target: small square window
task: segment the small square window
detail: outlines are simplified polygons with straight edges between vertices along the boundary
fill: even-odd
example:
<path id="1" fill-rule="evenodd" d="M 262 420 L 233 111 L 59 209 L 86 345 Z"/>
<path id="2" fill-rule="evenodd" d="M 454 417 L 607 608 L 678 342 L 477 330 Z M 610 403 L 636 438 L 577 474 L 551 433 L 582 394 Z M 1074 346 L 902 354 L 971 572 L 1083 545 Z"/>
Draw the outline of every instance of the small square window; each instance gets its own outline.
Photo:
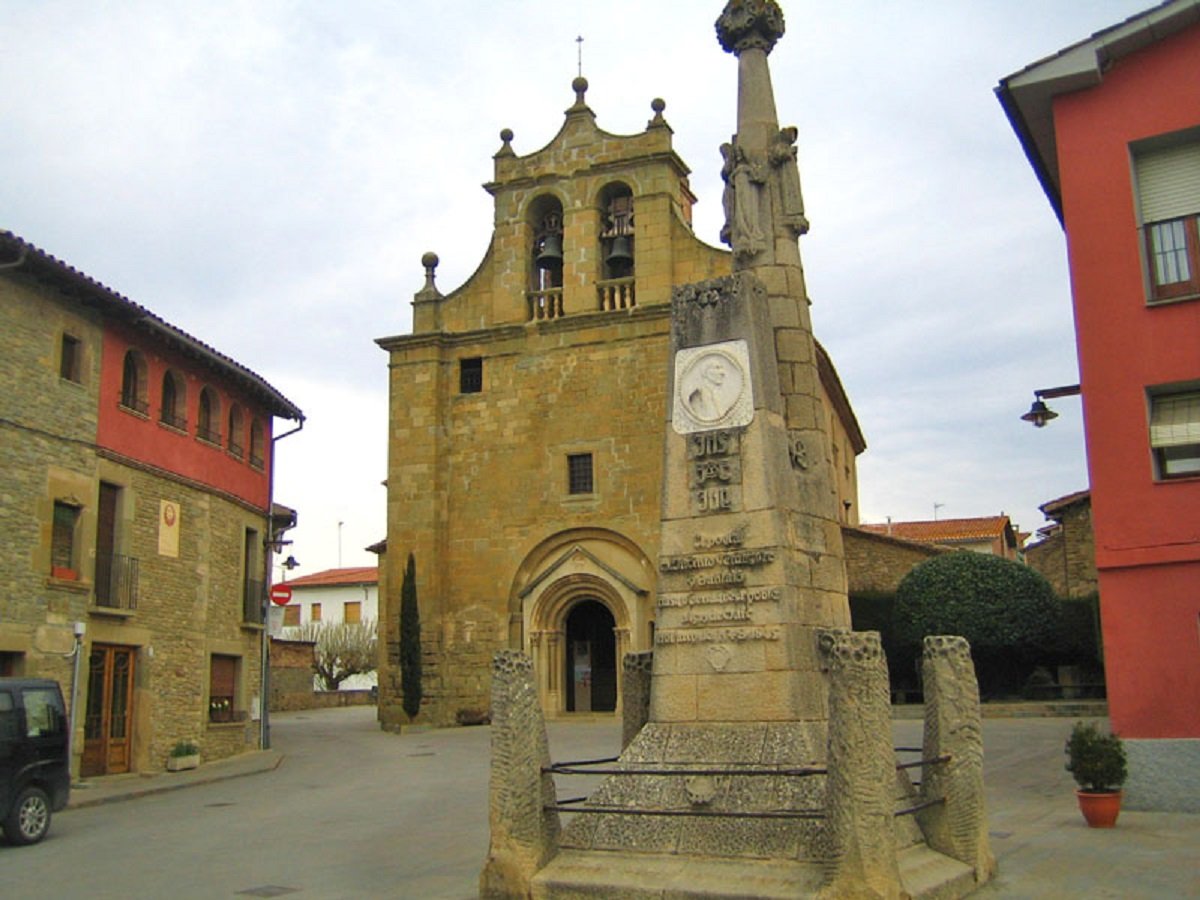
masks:
<path id="1" fill-rule="evenodd" d="M 81 382 L 81 343 L 79 338 L 63 333 L 61 342 L 60 365 L 60 378 L 76 383 Z"/>
<path id="2" fill-rule="evenodd" d="M 567 455 L 568 473 L 568 493 L 573 495 L 580 494 L 594 494 L 593 461 L 592 454 L 586 453 L 584 454 L 571 454 Z"/>
<path id="3" fill-rule="evenodd" d="M 358 601 L 352 601 L 344 603 L 344 611 L 343 620 L 345 624 L 360 624 L 362 620 L 362 604 Z"/>
<path id="4" fill-rule="evenodd" d="M 1200 391 L 1191 391 L 1151 395 L 1150 443 L 1155 455 L 1158 478 L 1165 479 L 1200 476 Z"/>
<path id="5" fill-rule="evenodd" d="M 460 360 L 460 393 L 465 394 L 482 392 L 483 384 L 483 358 L 475 358 L 467 358 Z"/>
<path id="6" fill-rule="evenodd" d="M 321 603 L 312 603 L 310 609 L 310 622 L 320 622 L 322 619 L 322 607 Z"/>
<path id="7" fill-rule="evenodd" d="M 54 577 L 76 580 L 78 576 L 75 562 L 76 550 L 76 532 L 80 511 L 79 507 L 62 501 L 54 501 L 51 541 L 51 572 Z"/>
<path id="8" fill-rule="evenodd" d="M 284 607 L 283 625 L 286 627 L 296 627 L 301 625 L 300 619 L 301 607 L 298 605 L 289 605 Z"/>

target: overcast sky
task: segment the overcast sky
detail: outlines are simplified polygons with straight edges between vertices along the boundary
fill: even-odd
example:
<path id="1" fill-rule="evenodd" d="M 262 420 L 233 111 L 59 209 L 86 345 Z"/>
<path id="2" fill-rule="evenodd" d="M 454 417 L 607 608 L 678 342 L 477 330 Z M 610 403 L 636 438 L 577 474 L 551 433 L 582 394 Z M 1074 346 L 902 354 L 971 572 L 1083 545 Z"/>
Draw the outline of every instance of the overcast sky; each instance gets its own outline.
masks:
<path id="1" fill-rule="evenodd" d="M 304 573 L 376 561 L 364 548 L 385 535 L 386 356 L 373 339 L 411 331 L 411 295 L 422 286 L 421 254 L 439 253 L 438 285 L 445 293 L 461 284 L 482 260 L 490 235 L 493 205 L 485 191 L 502 127 L 513 128 L 518 155 L 538 150 L 556 133 L 571 102 L 580 34 L 588 101 L 602 129 L 620 134 L 644 130 L 653 97 L 664 97 L 677 151 L 692 168 L 696 234 L 716 245 L 721 215 L 718 147 L 735 128 L 736 61 L 721 51 L 712 31 L 721 0 L 492 0 L 289 2 L 72 2 L 0 0 L 0 228 L 11 230 L 258 372 L 306 412 L 305 429 L 279 443 L 275 498 L 300 511 L 292 549 Z M 817 334 L 835 362 L 869 444 L 859 464 L 862 521 L 963 517 L 1008 513 L 1024 531 L 1044 525 L 1038 504 L 1087 486 L 1079 400 L 1052 401 L 1061 417 L 1040 431 L 1019 420 L 1036 389 L 1078 381 L 1063 233 L 992 91 L 1000 78 L 1151 5 L 1145 0 L 841 0 L 837 3 L 784 1 L 787 32 L 770 57 L 780 122 L 798 126 L 801 174 L 811 232 L 801 242 Z"/>

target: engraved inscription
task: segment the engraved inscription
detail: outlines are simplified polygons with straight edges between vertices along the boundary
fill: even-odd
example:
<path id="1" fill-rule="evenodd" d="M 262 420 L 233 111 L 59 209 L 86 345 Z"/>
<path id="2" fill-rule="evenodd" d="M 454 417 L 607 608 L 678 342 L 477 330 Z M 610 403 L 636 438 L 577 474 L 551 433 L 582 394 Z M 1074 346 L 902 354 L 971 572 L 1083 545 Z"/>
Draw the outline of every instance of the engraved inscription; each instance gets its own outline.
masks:
<path id="1" fill-rule="evenodd" d="M 729 483 L 740 483 L 741 479 L 740 462 L 736 459 L 707 460 L 693 463 L 690 472 L 692 488 L 702 487 L 712 482 Z"/>
<path id="2" fill-rule="evenodd" d="M 699 513 L 705 513 L 727 512 L 733 510 L 733 493 L 728 487 L 711 487 L 695 492 L 694 496 Z"/>
<path id="3" fill-rule="evenodd" d="M 727 533 L 711 537 L 699 534 L 693 535 L 693 545 L 696 550 L 703 550 L 728 547 L 735 548 L 742 546 L 748 526 L 744 523 Z"/>
<path id="4" fill-rule="evenodd" d="M 714 628 L 687 631 L 679 630 L 656 630 L 655 641 L 656 645 L 664 645 L 690 643 L 740 643 L 759 640 L 774 641 L 781 639 L 781 629 L 776 626 L 750 626 L 752 627 Z"/>
<path id="5" fill-rule="evenodd" d="M 728 456 L 739 453 L 738 433 L 730 430 L 720 430 L 691 435 L 688 440 L 688 454 L 691 459 L 700 459 Z"/>
<path id="6" fill-rule="evenodd" d="M 692 593 L 673 595 L 659 595 L 657 606 L 661 608 L 670 607 L 685 607 L 703 605 L 736 604 L 749 604 L 772 601 L 779 602 L 782 598 L 782 588 L 771 587 L 735 591 Z"/>

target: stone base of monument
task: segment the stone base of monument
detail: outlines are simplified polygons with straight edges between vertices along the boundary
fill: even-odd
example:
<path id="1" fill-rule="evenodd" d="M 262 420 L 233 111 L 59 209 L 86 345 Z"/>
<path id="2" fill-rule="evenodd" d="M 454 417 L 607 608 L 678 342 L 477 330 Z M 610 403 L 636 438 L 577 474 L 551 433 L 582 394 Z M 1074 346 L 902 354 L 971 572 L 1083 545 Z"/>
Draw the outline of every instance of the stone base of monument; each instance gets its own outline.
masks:
<path id="1" fill-rule="evenodd" d="M 738 900 L 811 897 L 819 894 L 825 878 L 825 869 L 816 863 L 780 860 L 751 860 L 641 853 L 562 850 L 555 859 L 532 879 L 532 897 L 536 900 L 563 900 L 567 898 L 621 898 L 625 900 L 648 898 L 718 898 Z M 912 898 L 953 898 L 966 896 L 977 888 L 972 868 L 919 844 L 898 852 L 902 888 Z"/>

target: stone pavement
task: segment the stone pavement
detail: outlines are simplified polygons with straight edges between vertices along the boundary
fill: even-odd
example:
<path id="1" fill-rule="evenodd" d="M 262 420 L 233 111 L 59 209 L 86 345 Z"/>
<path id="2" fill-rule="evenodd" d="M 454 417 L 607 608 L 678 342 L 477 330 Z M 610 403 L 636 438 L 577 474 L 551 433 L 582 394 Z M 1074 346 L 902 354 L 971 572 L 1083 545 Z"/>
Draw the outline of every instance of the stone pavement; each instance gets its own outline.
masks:
<path id="1" fill-rule="evenodd" d="M 1063 770 L 1062 745 L 1073 721 L 1069 718 L 988 718 L 984 722 L 988 813 L 992 847 L 999 861 L 999 877 L 975 896 L 1015 898 L 1200 898 L 1200 815 L 1123 811 L 1115 830 L 1087 829 L 1078 811 L 1069 774 Z M 251 753 L 186 772 L 96 778 L 73 788 L 71 807 L 89 806 L 269 771 L 278 767 L 288 753 L 287 740 L 281 736 L 273 750 Z M 601 755 L 611 750 L 609 743 L 619 735 L 619 722 L 609 725 L 586 719 L 579 722 L 551 722 L 549 728 L 553 759 L 582 758 L 590 752 L 586 740 L 604 737 Z M 455 848 L 447 846 L 443 853 L 461 855 L 461 890 L 439 896 L 470 897 L 481 864 L 487 836 L 470 834 Z M 411 752 L 414 739 L 432 752 L 460 729 L 409 732 L 397 739 L 398 753 Z M 920 741 L 920 721 L 896 719 L 893 736 L 900 745 Z M 304 713 L 313 726 L 330 716 L 347 715 L 345 709 Z M 487 767 L 486 741 L 476 741 L 477 765 Z M 563 797 L 573 792 L 579 785 L 560 781 L 557 788 Z M 397 872 L 397 896 L 415 896 L 405 891 L 403 873 Z M 421 828 L 445 831 L 455 826 L 425 821 Z M 366 708 L 349 712 L 354 719 L 374 715 Z M 485 809 L 487 798 L 482 792 L 477 800 Z M 308 723 L 296 720 L 289 727 L 305 727 Z M 358 725 L 369 730 L 373 723 L 365 721 Z M 421 804 L 427 815 L 432 807 Z"/>

